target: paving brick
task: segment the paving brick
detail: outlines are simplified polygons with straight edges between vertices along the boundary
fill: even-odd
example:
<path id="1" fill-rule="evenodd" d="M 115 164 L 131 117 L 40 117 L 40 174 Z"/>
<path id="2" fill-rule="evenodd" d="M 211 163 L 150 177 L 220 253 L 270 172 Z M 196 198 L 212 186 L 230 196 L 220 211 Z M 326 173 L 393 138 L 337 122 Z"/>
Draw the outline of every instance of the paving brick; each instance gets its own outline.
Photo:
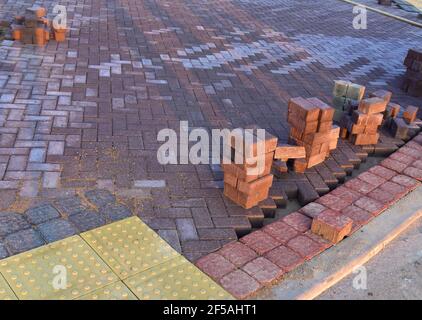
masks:
<path id="1" fill-rule="evenodd" d="M 362 172 L 358 177 L 359 179 L 377 187 L 384 183 L 387 180 L 383 178 L 378 176 L 375 174 L 368 172 Z"/>
<path id="2" fill-rule="evenodd" d="M 88 209 L 82 202 L 80 198 L 76 196 L 73 196 L 65 198 L 59 199 L 55 201 L 55 207 L 64 215 L 68 215 L 68 216 L 82 212 Z"/>
<path id="3" fill-rule="evenodd" d="M 45 162 L 46 156 L 46 149 L 42 148 L 32 148 L 29 155 L 29 161 L 32 162 Z"/>
<path id="4" fill-rule="evenodd" d="M 78 233 L 78 231 L 71 223 L 66 220 L 62 219 L 55 219 L 47 222 L 41 223 L 43 224 L 38 225 L 38 230 L 46 241 L 48 243 L 54 242 L 69 237 Z"/>
<path id="5" fill-rule="evenodd" d="M 257 291 L 261 286 L 258 282 L 242 270 L 236 270 L 224 276 L 220 281 L 220 284 L 229 292 L 237 298 L 239 299 L 243 299 L 251 295 Z"/>
<path id="6" fill-rule="evenodd" d="M 5 243 L 12 255 L 27 251 L 43 245 L 45 244 L 45 242 L 38 231 L 31 229 L 25 229 L 27 230 L 22 230 L 12 234 L 8 235 L 5 239 Z"/>
<path id="7" fill-rule="evenodd" d="M 333 243 L 337 243 L 341 241 L 345 237 L 351 233 L 353 221 L 345 215 L 339 214 L 339 212 L 333 211 L 328 209 L 313 219 L 311 231 L 315 234 L 322 236 L 325 239 Z"/>
<path id="8" fill-rule="evenodd" d="M 198 228 L 197 231 L 200 240 L 224 240 L 228 241 L 232 240 L 236 240 L 239 238 L 238 237 L 234 229 L 230 228 Z"/>
<path id="9" fill-rule="evenodd" d="M 374 174 L 387 180 L 389 180 L 397 174 L 395 171 L 388 169 L 380 165 L 376 165 L 376 166 L 371 167 L 368 171 Z"/>
<path id="10" fill-rule="evenodd" d="M 49 155 L 63 155 L 64 153 L 64 142 L 62 141 L 50 141 L 47 153 Z"/>
<path id="11" fill-rule="evenodd" d="M 158 230 L 158 234 L 174 249 L 180 253 L 182 252 L 180 241 L 178 234 L 176 230 Z"/>
<path id="12" fill-rule="evenodd" d="M 368 197 L 362 197 L 354 203 L 354 205 L 362 209 L 369 211 L 371 214 L 375 215 L 379 215 L 386 207 L 385 205 L 375 200 Z"/>
<path id="13" fill-rule="evenodd" d="M 257 253 L 245 245 L 240 242 L 235 241 L 225 245 L 217 252 L 239 268 L 257 257 Z"/>
<path id="14" fill-rule="evenodd" d="M 129 217 L 133 215 L 132 214 L 131 210 L 126 206 L 121 204 L 116 204 L 112 203 L 105 206 L 101 208 L 99 212 L 106 217 L 106 220 L 112 222 L 124 219 Z"/>
<path id="15" fill-rule="evenodd" d="M 262 255 L 276 247 L 280 245 L 280 244 L 277 240 L 266 233 L 265 233 L 261 231 L 255 231 L 241 238 L 240 241 L 256 252 L 260 255 Z"/>
<path id="16" fill-rule="evenodd" d="M 308 237 L 301 235 L 299 235 L 291 240 L 287 243 L 287 247 L 293 250 L 307 260 L 310 259 L 324 250 L 324 247 L 318 243 L 312 240 Z"/>
<path id="17" fill-rule="evenodd" d="M 61 176 L 60 172 L 44 172 L 43 175 L 43 182 L 42 184 L 43 188 L 50 189 L 54 189 L 59 187 L 60 180 L 60 176 Z"/>
<path id="18" fill-rule="evenodd" d="M 347 206 L 348 206 L 349 203 L 345 201 L 340 198 L 330 194 L 327 194 L 323 196 L 316 200 L 316 202 L 323 205 L 328 208 L 336 211 L 340 211 Z"/>
<path id="19" fill-rule="evenodd" d="M 412 167 L 408 167 L 402 172 L 406 175 L 415 179 L 419 181 L 422 181 L 422 170 L 417 168 Z"/>
<path id="20" fill-rule="evenodd" d="M 296 229 L 281 221 L 276 221 L 265 226 L 262 230 L 264 232 L 268 234 L 274 238 L 282 244 L 284 244 L 297 235 L 298 235 L 298 231 Z"/>
<path id="21" fill-rule="evenodd" d="M 403 175 L 397 175 L 391 179 L 391 182 L 393 182 L 403 186 L 409 189 L 413 189 L 415 186 L 419 185 L 419 182 L 416 180 L 410 177 Z"/>
<path id="22" fill-rule="evenodd" d="M 217 281 L 230 272 L 236 269 L 236 266 L 220 255 L 219 254 L 211 253 L 199 259 L 196 264 L 200 269 L 211 277 Z"/>
<path id="23" fill-rule="evenodd" d="M 380 188 L 376 188 L 376 189 L 367 194 L 368 197 L 377 201 L 383 204 L 384 205 L 389 205 L 393 203 L 396 199 L 394 195 L 387 191 Z"/>
<path id="24" fill-rule="evenodd" d="M 399 184 L 389 181 L 386 182 L 380 186 L 380 189 L 384 190 L 388 193 L 392 195 L 395 199 L 399 199 L 407 193 L 408 191 L 406 187 L 402 186 Z"/>
<path id="25" fill-rule="evenodd" d="M 390 155 L 389 158 L 390 159 L 397 161 L 404 164 L 408 165 L 415 161 L 415 158 L 412 157 L 401 152 L 401 149 L 398 149 L 400 150 Z"/>
<path id="26" fill-rule="evenodd" d="M 44 204 L 28 209 L 25 213 L 26 219 L 27 219 L 29 223 L 36 225 L 53 219 L 59 218 L 60 216 L 59 212 L 50 204 Z"/>
<path id="27" fill-rule="evenodd" d="M 105 217 L 101 214 L 91 210 L 87 210 L 82 212 L 69 216 L 69 221 L 81 232 L 83 232 L 97 228 L 105 224 L 107 222 L 106 221 Z"/>
<path id="28" fill-rule="evenodd" d="M 351 204 L 362 196 L 360 193 L 351 189 L 350 189 L 343 185 L 335 189 L 331 192 L 331 194 L 341 199 L 349 204 Z"/>
<path id="29" fill-rule="evenodd" d="M 302 264 L 305 260 L 299 254 L 285 246 L 279 246 L 265 255 L 266 258 L 281 268 L 286 272 L 288 272 L 294 269 L 298 266 Z"/>
<path id="30" fill-rule="evenodd" d="M 189 218 L 179 218 L 181 219 L 176 219 L 176 226 L 179 233 L 179 238 L 183 241 L 191 240 L 195 240 L 199 239 L 195 226 L 193 219 Z"/>
<path id="31" fill-rule="evenodd" d="M 298 212 L 303 214 L 310 218 L 314 218 L 323 211 L 327 209 L 326 207 L 319 203 L 315 202 L 312 202 L 310 203 L 298 210 Z"/>
<path id="32" fill-rule="evenodd" d="M 305 232 L 311 228 L 312 219 L 298 212 L 294 212 L 289 214 L 283 218 L 282 219 L 283 222 L 294 228 L 300 232 Z"/>
<path id="33" fill-rule="evenodd" d="M 386 168 L 390 169 L 399 173 L 403 172 L 403 171 L 407 166 L 407 165 L 398 161 L 388 158 L 384 160 L 380 163 L 380 164 Z"/>
<path id="34" fill-rule="evenodd" d="M 354 191 L 358 192 L 362 194 L 366 194 L 370 192 L 376 188 L 377 187 L 373 185 L 361 180 L 359 178 L 355 178 L 345 183 L 345 187 L 352 189 Z"/>
<path id="35" fill-rule="evenodd" d="M 251 276 L 263 285 L 267 285 L 272 283 L 280 278 L 284 273 L 282 269 L 270 261 L 263 257 L 259 257 L 248 263 L 241 269 Z"/>
<path id="36" fill-rule="evenodd" d="M 116 202 L 116 198 L 111 192 L 107 190 L 95 189 L 96 190 L 92 190 L 85 192 L 85 196 L 88 201 L 97 207 L 100 208 L 108 204 Z"/>
<path id="37" fill-rule="evenodd" d="M 7 212 L 0 212 L 0 237 L 4 237 L 12 233 L 14 233 L 20 230 L 26 229 L 30 228 L 30 226 L 23 215 L 17 213 Z"/>
<path id="38" fill-rule="evenodd" d="M 353 205 L 351 205 L 342 210 L 341 214 L 345 215 L 353 220 L 355 224 L 360 225 L 364 225 L 368 223 L 373 217 L 373 215 L 369 212 L 363 209 Z"/>

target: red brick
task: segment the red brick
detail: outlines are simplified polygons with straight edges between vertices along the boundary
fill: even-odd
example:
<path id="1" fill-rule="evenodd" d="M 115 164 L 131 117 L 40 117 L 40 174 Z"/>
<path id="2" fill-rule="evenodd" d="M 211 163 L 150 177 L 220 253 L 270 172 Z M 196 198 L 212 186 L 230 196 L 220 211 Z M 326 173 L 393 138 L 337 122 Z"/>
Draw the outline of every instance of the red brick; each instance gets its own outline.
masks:
<path id="1" fill-rule="evenodd" d="M 359 175 L 358 176 L 359 179 L 377 187 L 384 183 L 387 180 L 370 172 L 364 172 Z"/>
<path id="2" fill-rule="evenodd" d="M 389 158 L 387 158 L 381 162 L 381 165 L 387 168 L 395 171 L 399 173 L 400 173 L 406 168 L 406 164 L 405 164 Z"/>
<path id="3" fill-rule="evenodd" d="M 376 189 L 367 194 L 367 196 L 385 205 L 388 205 L 394 202 L 395 201 L 395 197 L 391 193 L 384 190 L 380 188 L 376 188 Z"/>
<path id="4" fill-rule="evenodd" d="M 391 179 L 391 178 L 397 174 L 395 171 L 391 170 L 379 165 L 377 165 L 367 170 L 370 172 L 374 174 L 387 180 Z"/>
<path id="5" fill-rule="evenodd" d="M 366 114 L 371 114 L 384 112 L 386 108 L 388 102 L 380 98 L 374 97 L 372 98 L 362 99 L 359 105 L 358 110 Z"/>
<path id="6" fill-rule="evenodd" d="M 355 178 L 351 180 L 350 180 L 347 182 L 345 184 L 346 187 L 358 192 L 359 192 L 362 194 L 366 194 L 375 189 L 377 187 L 361 180 L 359 178 Z"/>
<path id="7" fill-rule="evenodd" d="M 282 269 L 264 257 L 260 257 L 246 264 L 242 269 L 251 276 L 262 284 L 267 285 L 279 279 L 284 273 Z"/>
<path id="8" fill-rule="evenodd" d="M 199 259 L 196 263 L 197 267 L 214 279 L 218 280 L 230 272 L 236 269 L 236 266 L 220 255 L 215 253 L 211 253 Z"/>
<path id="9" fill-rule="evenodd" d="M 341 241 L 346 236 L 351 232 L 352 228 L 353 221 L 345 215 L 340 215 L 337 211 L 327 210 L 320 214 L 317 218 L 313 219 L 311 231 L 315 234 L 322 236 L 325 239 L 333 243 L 337 243 Z"/>
<path id="10" fill-rule="evenodd" d="M 284 246 L 280 246 L 266 254 L 265 257 L 269 260 L 274 263 L 281 268 L 286 272 L 288 272 L 292 270 L 303 263 L 304 259 L 300 255 L 294 251 Z"/>
<path id="11" fill-rule="evenodd" d="M 298 232 L 296 229 L 281 221 L 277 221 L 275 222 L 270 224 L 266 226 L 261 230 L 279 241 L 282 244 L 284 244 L 291 239 L 296 236 L 297 236 Z"/>
<path id="12" fill-rule="evenodd" d="M 405 169 L 403 173 L 408 176 L 418 180 L 421 181 L 422 179 L 422 170 L 417 168 L 411 167 L 409 167 Z"/>
<path id="13" fill-rule="evenodd" d="M 312 221 L 311 219 L 304 215 L 298 212 L 294 212 L 289 214 L 281 220 L 297 230 L 301 232 L 304 232 L 310 229 Z"/>
<path id="14" fill-rule="evenodd" d="M 288 242 L 287 246 L 296 252 L 304 258 L 308 260 L 309 259 L 310 259 L 324 250 L 324 247 L 318 243 L 312 240 L 308 237 L 302 235 L 298 235 L 300 236 L 294 238 Z"/>
<path id="15" fill-rule="evenodd" d="M 336 211 L 340 211 L 344 208 L 350 204 L 342 199 L 330 194 L 327 194 L 323 196 L 316 200 L 316 202 L 321 204 L 328 208 Z"/>
<path id="16" fill-rule="evenodd" d="M 417 149 L 413 147 L 413 148 L 408 146 L 408 143 L 407 145 L 399 149 L 400 153 L 402 153 L 415 159 L 421 159 L 422 157 L 422 149 L 419 149 L 420 147 Z M 417 145 L 419 144 L 413 143 Z"/>
<path id="17" fill-rule="evenodd" d="M 251 249 L 245 245 L 239 242 L 232 242 L 227 244 L 221 248 L 218 252 L 221 255 L 229 261 L 238 267 L 242 266 L 248 262 L 256 258 L 257 254 Z"/>
<path id="18" fill-rule="evenodd" d="M 411 123 L 415 121 L 416 119 L 419 108 L 414 106 L 409 106 L 404 110 L 403 115 L 403 119 L 405 119 L 407 123 Z"/>
<path id="19" fill-rule="evenodd" d="M 342 214 L 352 219 L 356 224 L 361 225 L 367 224 L 373 217 L 373 215 L 369 212 L 363 209 L 353 205 L 351 205 L 346 208 L 342 210 L 341 214 Z"/>
<path id="20" fill-rule="evenodd" d="M 380 214 L 382 210 L 386 208 L 386 206 L 379 202 L 375 200 L 368 197 L 362 197 L 354 203 L 354 205 L 370 212 L 371 214 L 376 215 Z"/>
<path id="21" fill-rule="evenodd" d="M 395 199 L 399 199 L 400 198 L 408 192 L 407 188 L 396 183 L 389 181 L 387 181 L 387 182 L 380 186 L 380 189 L 384 190 L 392 195 Z"/>
<path id="22" fill-rule="evenodd" d="M 412 189 L 420 183 L 416 180 L 410 177 L 403 175 L 397 175 L 390 180 L 393 182 L 399 184 L 409 189 Z"/>
<path id="23" fill-rule="evenodd" d="M 260 255 L 262 255 L 276 247 L 280 245 L 280 244 L 277 240 L 266 233 L 265 233 L 261 231 L 255 231 L 241 238 L 240 241 L 256 252 Z"/>
<path id="24" fill-rule="evenodd" d="M 238 270 L 232 272 L 228 274 L 221 279 L 220 284 L 230 293 L 234 296 L 239 299 L 244 299 L 249 296 L 256 292 L 261 287 L 260 283 L 243 271 L 238 269 Z"/>
<path id="25" fill-rule="evenodd" d="M 412 140 L 407 143 L 406 143 L 405 147 L 403 147 L 400 149 L 406 148 L 406 149 L 422 151 L 422 145 Z"/>
<path id="26" fill-rule="evenodd" d="M 314 218 L 319 214 L 328 208 L 319 203 L 315 202 L 311 202 L 303 207 L 297 212 L 299 212 L 309 217 L 310 218 Z"/>
<path id="27" fill-rule="evenodd" d="M 419 168 L 417 169 L 422 169 L 422 160 L 418 160 L 412 163 L 412 167 Z"/>
<path id="28" fill-rule="evenodd" d="M 344 186 L 339 186 L 341 187 L 338 187 L 331 192 L 332 195 L 336 196 L 349 204 L 351 204 L 362 196 L 360 193 L 348 188 Z"/>
<path id="29" fill-rule="evenodd" d="M 329 241 L 328 241 L 322 237 L 311 232 L 313 231 L 309 230 L 303 234 L 308 237 L 322 246 L 323 250 L 324 250 L 332 246 L 333 244 Z"/>
<path id="30" fill-rule="evenodd" d="M 390 155 L 389 158 L 397 161 L 404 164 L 408 165 L 415 161 L 416 160 L 412 157 L 401 152 L 401 148 L 400 150 Z"/>

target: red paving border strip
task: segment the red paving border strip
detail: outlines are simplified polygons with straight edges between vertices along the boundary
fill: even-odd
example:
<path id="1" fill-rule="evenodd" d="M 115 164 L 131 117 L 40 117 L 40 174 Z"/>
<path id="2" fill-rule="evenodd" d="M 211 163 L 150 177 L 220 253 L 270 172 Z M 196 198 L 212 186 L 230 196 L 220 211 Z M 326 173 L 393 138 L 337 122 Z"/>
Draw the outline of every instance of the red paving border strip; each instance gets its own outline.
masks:
<path id="1" fill-rule="evenodd" d="M 422 180 L 422 132 L 380 163 L 321 198 L 317 202 L 311 203 L 262 229 L 254 232 L 198 260 L 196 265 L 215 280 L 234 296 L 241 299 L 251 296 L 264 286 L 268 286 L 281 278 L 283 274 L 291 271 L 333 245 L 324 239 L 310 232 L 311 217 L 316 217 L 327 207 L 353 220 L 353 228 L 351 233 L 355 232 L 419 185 Z M 406 159 L 405 164 L 397 159 Z M 406 158 L 411 157 L 412 161 Z"/>

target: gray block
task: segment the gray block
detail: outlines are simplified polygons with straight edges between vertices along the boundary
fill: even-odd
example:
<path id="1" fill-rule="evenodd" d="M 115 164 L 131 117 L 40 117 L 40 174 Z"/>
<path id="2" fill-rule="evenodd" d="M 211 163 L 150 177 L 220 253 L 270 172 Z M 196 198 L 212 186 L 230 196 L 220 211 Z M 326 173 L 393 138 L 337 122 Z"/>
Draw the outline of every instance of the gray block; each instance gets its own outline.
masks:
<path id="1" fill-rule="evenodd" d="M 89 210 L 70 216 L 69 219 L 79 230 L 80 232 L 84 232 L 104 225 L 106 222 L 105 216 L 101 214 L 94 211 Z"/>
<path id="2" fill-rule="evenodd" d="M 115 221 L 121 220 L 129 217 L 133 215 L 131 211 L 127 206 L 119 204 L 109 204 L 100 209 L 100 213 L 104 215 L 108 221 L 112 222 Z"/>
<path id="3" fill-rule="evenodd" d="M 33 208 L 31 208 L 25 212 L 25 215 L 29 223 L 37 225 L 38 224 L 60 217 L 60 214 L 52 205 L 48 204 L 44 204 Z"/>
<path id="4" fill-rule="evenodd" d="M 63 239 L 71 236 L 77 234 L 78 230 L 68 221 L 63 219 L 55 219 L 42 224 L 38 225 L 38 229 L 42 235 L 45 240 L 49 243 Z"/>
<path id="5" fill-rule="evenodd" d="M 5 243 L 11 254 L 16 254 L 30 250 L 45 244 L 45 242 L 39 232 L 33 229 L 27 229 L 8 235 L 5 239 Z"/>
<path id="6" fill-rule="evenodd" d="M 85 197 L 93 204 L 97 207 L 100 208 L 108 204 L 116 202 L 116 199 L 114 195 L 110 192 L 108 190 L 96 189 L 97 190 L 92 190 L 88 191 L 85 193 Z"/>
<path id="7" fill-rule="evenodd" d="M 30 228 L 30 224 L 28 223 L 23 215 L 17 213 L 7 212 L 0 212 L 0 237 L 4 237 L 10 234 L 21 230 Z"/>

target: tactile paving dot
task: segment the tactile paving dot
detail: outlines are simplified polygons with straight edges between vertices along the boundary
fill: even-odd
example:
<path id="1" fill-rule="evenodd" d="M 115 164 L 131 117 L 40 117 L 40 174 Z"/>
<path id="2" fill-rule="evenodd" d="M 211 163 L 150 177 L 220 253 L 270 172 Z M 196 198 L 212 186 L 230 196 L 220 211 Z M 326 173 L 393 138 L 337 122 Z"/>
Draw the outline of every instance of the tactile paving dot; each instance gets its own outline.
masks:
<path id="1" fill-rule="evenodd" d="M 177 252 L 137 217 L 131 217 L 84 233 L 80 235 L 98 254 L 112 269 L 122 280 L 128 277 L 175 258 L 180 255 Z"/>
<path id="2" fill-rule="evenodd" d="M 74 236 L 6 259 L 0 261 L 0 271 L 8 283 L 19 299 L 32 299 L 36 300 L 55 299 L 75 299 L 86 294 L 120 280 L 86 243 L 78 236 Z M 65 289 L 54 289 L 53 284 L 59 275 L 64 275 L 63 270 L 65 270 L 67 279 Z M 63 269 L 58 274 L 53 271 L 56 266 Z"/>
<path id="3" fill-rule="evenodd" d="M 119 282 L 114 283 L 103 288 L 97 290 L 89 294 L 82 297 L 78 298 L 78 300 L 137 300 L 136 296 L 127 288 L 125 284 L 119 281 Z"/>
<path id="4" fill-rule="evenodd" d="M 131 289 L 140 300 L 196 300 L 233 299 L 233 297 L 206 275 L 199 270 L 199 269 L 181 256 L 142 272 L 125 280 L 125 284 Z"/>
<path id="5" fill-rule="evenodd" d="M 17 298 L 7 283 L 4 278 L 0 275 L 0 300 L 17 300 Z"/>

